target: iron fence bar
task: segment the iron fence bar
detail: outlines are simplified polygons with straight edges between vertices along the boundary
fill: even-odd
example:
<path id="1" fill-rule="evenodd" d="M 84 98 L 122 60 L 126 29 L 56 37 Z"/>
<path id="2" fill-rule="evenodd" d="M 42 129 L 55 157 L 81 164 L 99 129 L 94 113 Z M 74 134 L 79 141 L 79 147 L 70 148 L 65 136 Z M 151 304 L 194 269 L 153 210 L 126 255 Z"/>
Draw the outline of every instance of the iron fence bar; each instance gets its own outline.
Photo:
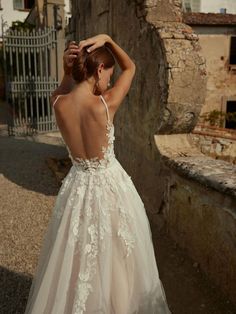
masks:
<path id="1" fill-rule="evenodd" d="M 27 134 L 30 132 L 46 132 L 52 130 L 58 130 L 55 120 L 54 113 L 50 105 L 50 94 L 58 85 L 58 67 L 56 73 L 56 79 L 51 77 L 51 68 L 50 63 L 51 53 L 54 53 L 57 61 L 57 31 L 52 27 L 48 28 L 23 32 L 23 30 L 19 31 L 6 30 L 6 32 L 2 31 L 3 41 L 3 54 L 6 79 L 6 95 L 11 100 L 13 108 L 13 126 L 8 127 L 10 133 L 16 134 L 21 132 Z"/>

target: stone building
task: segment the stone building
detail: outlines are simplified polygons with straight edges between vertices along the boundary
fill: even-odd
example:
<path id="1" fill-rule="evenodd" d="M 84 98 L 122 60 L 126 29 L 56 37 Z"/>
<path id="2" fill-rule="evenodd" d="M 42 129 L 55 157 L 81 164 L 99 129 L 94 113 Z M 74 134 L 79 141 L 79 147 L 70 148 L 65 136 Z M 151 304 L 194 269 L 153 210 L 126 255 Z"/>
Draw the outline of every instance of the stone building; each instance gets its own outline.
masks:
<path id="1" fill-rule="evenodd" d="M 186 24 L 190 25 L 198 36 L 203 55 L 206 60 L 206 66 L 208 79 L 207 82 L 207 89 L 205 102 L 202 109 L 201 114 L 215 110 L 225 113 L 230 112 L 236 112 L 236 92 L 235 88 L 236 84 L 236 15 L 229 14 L 199 13 L 184 13 L 183 19 Z M 222 127 L 235 128 L 236 125 L 224 119 Z"/>

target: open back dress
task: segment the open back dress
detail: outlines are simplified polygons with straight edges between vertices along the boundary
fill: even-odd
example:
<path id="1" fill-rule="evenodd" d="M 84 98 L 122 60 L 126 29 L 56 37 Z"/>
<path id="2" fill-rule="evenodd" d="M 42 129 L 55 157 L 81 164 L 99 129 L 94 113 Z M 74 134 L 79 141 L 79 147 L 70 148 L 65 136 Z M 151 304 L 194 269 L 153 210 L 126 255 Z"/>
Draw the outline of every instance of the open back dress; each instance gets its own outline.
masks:
<path id="1" fill-rule="evenodd" d="M 66 144 L 73 165 L 62 182 L 43 241 L 35 274 L 32 282 L 26 307 L 25 314 L 148 314 L 170 314 L 163 286 L 160 279 L 154 253 L 151 231 L 144 204 L 137 191 L 130 176 L 126 172 L 117 159 L 114 152 L 114 125 L 109 116 L 109 110 L 104 98 L 100 95 L 101 100 L 106 109 L 107 119 L 106 131 L 107 139 L 107 146 L 100 147 L 105 157 L 85 159 L 72 157 Z"/>

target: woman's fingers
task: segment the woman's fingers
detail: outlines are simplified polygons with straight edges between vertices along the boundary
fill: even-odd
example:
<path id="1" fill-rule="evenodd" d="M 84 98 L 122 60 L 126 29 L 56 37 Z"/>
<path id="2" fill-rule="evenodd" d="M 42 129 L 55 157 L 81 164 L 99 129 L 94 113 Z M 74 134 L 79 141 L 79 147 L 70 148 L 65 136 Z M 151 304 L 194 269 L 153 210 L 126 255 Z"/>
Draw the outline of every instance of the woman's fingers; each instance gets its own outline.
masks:
<path id="1" fill-rule="evenodd" d="M 75 55 L 69 55 L 71 56 L 66 56 L 68 57 L 64 60 L 65 62 L 68 66 L 72 66 L 74 62 L 74 60 L 78 57 Z"/>
<path id="2" fill-rule="evenodd" d="M 73 48 L 75 49 L 69 48 L 67 52 L 68 55 L 73 54 L 77 54 L 78 52 L 78 48 Z"/>
<path id="3" fill-rule="evenodd" d="M 76 49 L 72 49 L 70 48 L 65 52 L 63 58 L 65 66 L 66 64 L 69 68 L 70 67 L 73 65 L 74 61 L 77 57 L 78 51 L 78 46 Z"/>
<path id="4" fill-rule="evenodd" d="M 73 49 L 78 49 L 78 46 L 76 45 L 70 45 L 68 48 L 68 50 Z"/>
<path id="5" fill-rule="evenodd" d="M 103 46 L 105 43 L 103 36 L 104 35 L 98 35 L 93 37 L 92 37 L 85 40 L 81 40 L 78 45 L 78 47 L 79 51 L 80 51 L 87 46 L 91 46 L 87 48 L 87 51 L 90 52 L 99 47 Z"/>
<path id="6" fill-rule="evenodd" d="M 71 49 L 78 49 L 78 43 L 77 45 L 75 41 L 72 41 L 74 42 L 70 42 L 69 45 L 68 43 L 66 49 L 64 51 L 65 53 L 69 53 L 67 52 Z"/>
<path id="7" fill-rule="evenodd" d="M 67 58 L 67 60 L 71 61 L 77 58 L 77 56 L 75 55 L 69 55 Z"/>
<path id="8" fill-rule="evenodd" d="M 91 52 L 100 46 L 99 45 L 98 43 L 94 44 L 85 50 L 88 50 L 86 51 L 90 53 Z"/>
<path id="9" fill-rule="evenodd" d="M 90 38 L 88 38 L 88 39 L 80 41 L 79 44 L 78 49 L 79 47 L 79 51 L 80 51 L 85 47 L 89 45 L 93 45 L 96 41 L 94 39 Z"/>

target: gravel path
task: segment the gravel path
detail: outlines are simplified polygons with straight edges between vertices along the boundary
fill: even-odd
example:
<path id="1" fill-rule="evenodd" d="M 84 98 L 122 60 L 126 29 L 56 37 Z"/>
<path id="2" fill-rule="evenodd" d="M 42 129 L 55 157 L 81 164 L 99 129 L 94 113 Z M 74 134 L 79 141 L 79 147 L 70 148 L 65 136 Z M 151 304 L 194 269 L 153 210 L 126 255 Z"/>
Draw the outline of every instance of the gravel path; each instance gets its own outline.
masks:
<path id="1" fill-rule="evenodd" d="M 32 278 L 36 267 L 42 241 L 59 188 L 57 181 L 45 162 L 48 157 L 64 158 L 68 155 L 64 147 L 32 142 L 24 139 L 8 137 L 0 137 L 0 248 L 0 314 L 23 314 L 28 296 Z M 191 259 L 179 248 L 175 244 L 165 233 L 161 232 L 151 224 L 156 256 L 160 277 L 164 286 L 172 314 L 236 314 L 236 308 L 227 299 L 222 297 L 218 289 L 212 285 Z"/>
<path id="2" fill-rule="evenodd" d="M 0 314 L 22 313 L 27 299 L 32 277 L 34 273 L 42 240 L 46 229 L 59 187 L 55 177 L 49 169 L 45 161 L 47 157 L 65 157 L 66 151 L 64 147 L 33 142 L 23 139 L 11 137 L 0 137 L 0 217 L 1 221 L 0 228 Z"/>

